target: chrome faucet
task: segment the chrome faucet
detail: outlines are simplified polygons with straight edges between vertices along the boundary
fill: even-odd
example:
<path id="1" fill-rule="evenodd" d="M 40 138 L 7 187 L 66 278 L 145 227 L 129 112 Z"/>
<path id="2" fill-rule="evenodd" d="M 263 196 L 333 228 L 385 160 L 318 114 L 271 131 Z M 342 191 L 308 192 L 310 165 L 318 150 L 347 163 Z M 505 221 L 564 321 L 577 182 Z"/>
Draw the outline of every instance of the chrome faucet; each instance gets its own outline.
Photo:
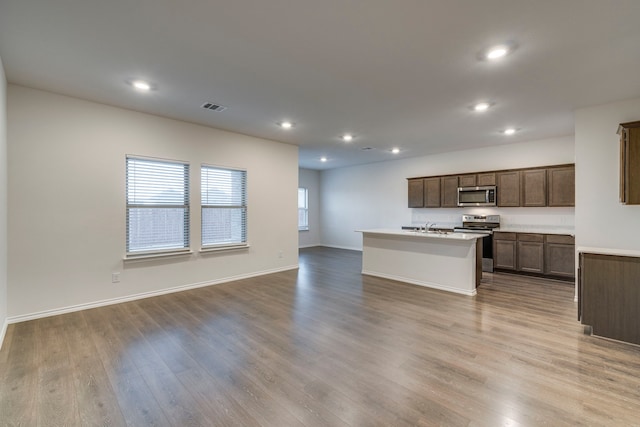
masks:
<path id="1" fill-rule="evenodd" d="M 433 228 L 436 224 L 435 222 L 433 223 L 427 222 L 425 225 L 425 232 L 427 232 Z"/>

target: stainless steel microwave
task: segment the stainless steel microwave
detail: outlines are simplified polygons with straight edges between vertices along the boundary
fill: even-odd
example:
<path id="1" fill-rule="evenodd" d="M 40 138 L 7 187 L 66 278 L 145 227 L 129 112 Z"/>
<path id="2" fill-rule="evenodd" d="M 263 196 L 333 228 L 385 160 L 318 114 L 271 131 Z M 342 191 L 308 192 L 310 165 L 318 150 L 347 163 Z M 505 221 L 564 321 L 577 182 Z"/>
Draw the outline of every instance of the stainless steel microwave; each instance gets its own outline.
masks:
<path id="1" fill-rule="evenodd" d="M 458 187 L 458 206 L 496 206 L 496 186 L 481 186 L 477 187 Z"/>

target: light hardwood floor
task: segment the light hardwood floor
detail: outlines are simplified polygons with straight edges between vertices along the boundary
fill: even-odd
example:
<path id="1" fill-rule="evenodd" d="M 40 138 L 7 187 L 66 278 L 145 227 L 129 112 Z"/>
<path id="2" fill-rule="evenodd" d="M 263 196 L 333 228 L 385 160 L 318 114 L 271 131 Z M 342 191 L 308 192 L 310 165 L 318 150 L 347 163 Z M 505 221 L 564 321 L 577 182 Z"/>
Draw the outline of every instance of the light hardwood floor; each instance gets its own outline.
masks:
<path id="1" fill-rule="evenodd" d="M 299 270 L 11 325 L 0 356 L 0 425 L 45 426 L 79 425 L 266 426 L 485 426 L 640 425 L 640 348 L 586 336 L 577 319 L 572 284 L 503 274 L 487 275 L 474 298 L 362 275 L 360 252 L 323 248 L 301 249 Z"/>

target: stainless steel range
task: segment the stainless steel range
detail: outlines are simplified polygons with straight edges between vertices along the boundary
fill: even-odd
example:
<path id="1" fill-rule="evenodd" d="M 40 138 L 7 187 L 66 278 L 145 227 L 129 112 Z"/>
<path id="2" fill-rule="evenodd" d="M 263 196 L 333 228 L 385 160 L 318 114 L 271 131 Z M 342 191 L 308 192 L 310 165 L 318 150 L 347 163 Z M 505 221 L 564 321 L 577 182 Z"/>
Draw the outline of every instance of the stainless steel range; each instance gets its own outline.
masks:
<path id="1" fill-rule="evenodd" d="M 500 227 L 500 215 L 468 215 L 466 214 L 462 216 L 462 227 L 454 227 L 454 232 L 477 233 L 485 235 L 482 242 L 483 252 L 482 271 L 489 272 L 493 272 L 493 230 Z"/>

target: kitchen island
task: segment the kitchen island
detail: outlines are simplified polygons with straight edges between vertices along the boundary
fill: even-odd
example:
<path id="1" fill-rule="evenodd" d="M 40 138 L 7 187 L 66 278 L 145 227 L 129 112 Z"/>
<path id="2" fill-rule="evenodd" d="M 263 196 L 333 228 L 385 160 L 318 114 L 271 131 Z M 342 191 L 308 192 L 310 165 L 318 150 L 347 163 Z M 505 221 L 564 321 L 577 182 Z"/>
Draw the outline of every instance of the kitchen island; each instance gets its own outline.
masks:
<path id="1" fill-rule="evenodd" d="M 476 294 L 476 287 L 480 281 L 482 273 L 482 235 L 466 233 L 446 233 L 413 231 L 390 229 L 372 229 L 370 230 L 356 230 L 363 234 L 363 257 L 362 274 L 370 275 L 453 292 L 472 296 Z"/>

